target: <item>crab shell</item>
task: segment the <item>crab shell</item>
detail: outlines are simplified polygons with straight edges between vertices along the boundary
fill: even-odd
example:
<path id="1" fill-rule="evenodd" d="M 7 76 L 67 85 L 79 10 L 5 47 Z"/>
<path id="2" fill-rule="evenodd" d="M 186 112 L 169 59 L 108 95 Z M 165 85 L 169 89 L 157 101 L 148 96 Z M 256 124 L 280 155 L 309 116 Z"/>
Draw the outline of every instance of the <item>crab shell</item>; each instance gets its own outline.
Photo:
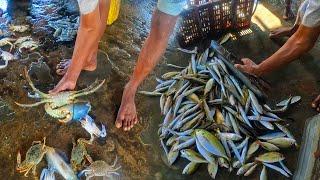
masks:
<path id="1" fill-rule="evenodd" d="M 91 106 L 89 102 L 79 102 L 74 104 L 70 104 L 57 108 L 53 109 L 50 105 L 50 103 L 46 103 L 45 106 L 45 110 L 48 114 L 54 118 L 63 119 L 63 118 L 67 118 L 71 120 L 75 120 L 78 121 L 82 119 L 90 112 L 91 108 Z"/>
<path id="2" fill-rule="evenodd" d="M 0 51 L 1 55 L 0 53 L 1 58 L 5 61 L 9 61 L 14 59 L 14 55 L 6 51 Z"/>
<path id="3" fill-rule="evenodd" d="M 73 169 L 75 171 L 82 169 L 85 163 L 85 157 L 91 164 L 92 162 L 92 160 L 88 153 L 84 144 L 86 140 L 80 138 L 80 139 L 77 140 L 77 144 L 76 142 L 73 142 L 73 148 L 71 154 L 71 158 L 70 162 Z"/>
<path id="4" fill-rule="evenodd" d="M 113 164 L 114 165 L 110 165 L 105 162 L 106 161 L 99 160 L 94 162 L 87 168 L 80 172 L 78 176 L 81 177 L 83 174 L 88 177 L 86 178 L 89 179 L 92 177 L 97 176 L 102 176 L 111 178 L 112 175 L 117 175 L 117 176 L 121 175 L 117 172 L 121 167 L 121 166 L 116 167 L 117 160 L 117 156 Z"/>
<path id="5" fill-rule="evenodd" d="M 38 142 L 30 147 L 28 150 L 26 154 L 25 159 L 22 163 L 21 161 L 21 157 L 20 152 L 18 153 L 17 160 L 17 165 L 16 170 L 19 172 L 26 172 L 25 175 L 26 177 L 28 173 L 31 169 L 35 170 L 32 172 L 36 173 L 35 172 L 36 165 L 40 163 L 44 156 L 47 151 L 47 149 L 45 145 L 45 137 L 44 139 L 44 143 Z"/>

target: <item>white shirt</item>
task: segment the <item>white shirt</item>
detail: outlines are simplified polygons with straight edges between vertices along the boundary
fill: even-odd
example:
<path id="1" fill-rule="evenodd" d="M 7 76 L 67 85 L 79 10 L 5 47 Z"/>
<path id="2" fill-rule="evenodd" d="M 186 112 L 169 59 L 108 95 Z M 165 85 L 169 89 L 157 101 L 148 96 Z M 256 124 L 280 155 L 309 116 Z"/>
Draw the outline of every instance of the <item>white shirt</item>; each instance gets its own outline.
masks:
<path id="1" fill-rule="evenodd" d="M 320 0 L 305 0 L 301 5 L 299 9 L 299 12 L 298 16 L 300 16 L 301 24 L 308 27 L 316 27 L 320 26 Z"/>
<path id="2" fill-rule="evenodd" d="M 93 12 L 97 6 L 97 5 L 99 2 L 99 0 L 78 0 L 79 7 L 80 11 L 80 13 L 84 15 L 85 14 L 87 14 Z"/>

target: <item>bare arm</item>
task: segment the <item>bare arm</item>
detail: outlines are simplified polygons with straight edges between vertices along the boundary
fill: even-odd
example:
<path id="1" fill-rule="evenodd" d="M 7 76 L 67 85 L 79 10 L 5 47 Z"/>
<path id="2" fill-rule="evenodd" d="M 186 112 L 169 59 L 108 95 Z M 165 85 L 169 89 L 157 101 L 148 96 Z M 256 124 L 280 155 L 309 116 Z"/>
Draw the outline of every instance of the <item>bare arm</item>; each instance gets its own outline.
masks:
<path id="1" fill-rule="evenodd" d="M 90 13 L 86 15 L 82 15 L 81 17 L 80 26 L 78 30 L 76 42 L 72 58 L 75 61 L 72 61 L 70 66 L 82 68 L 84 66 L 83 65 L 90 56 L 92 52 L 92 50 L 96 48 L 101 37 L 102 32 L 105 30 L 105 25 L 101 23 L 101 19 L 100 15 L 99 8 L 96 8 L 93 13 Z M 78 69 L 74 68 L 69 70 L 75 71 L 73 72 L 68 71 L 66 75 L 68 76 L 68 73 L 73 74 L 73 76 L 69 78 L 74 79 L 72 78 L 77 79 L 81 71 Z M 75 64 L 79 65 L 77 66 L 73 65 Z M 73 73 L 76 72 L 78 73 Z"/>
<path id="2" fill-rule="evenodd" d="M 152 71 L 159 61 L 165 50 L 167 46 L 169 38 L 173 30 L 176 23 L 177 17 L 169 15 L 163 13 L 158 10 L 156 10 L 152 18 L 151 31 L 149 35 L 144 44 L 135 67 L 133 74 L 127 86 L 130 86 L 130 88 L 137 89 L 141 83 L 151 71 Z"/>
<path id="3" fill-rule="evenodd" d="M 118 112 L 116 123 L 117 128 L 123 127 L 125 131 L 130 130 L 138 121 L 135 104 L 134 101 L 136 92 L 138 87 L 142 82 L 154 68 L 159 61 L 165 50 L 170 36 L 173 30 L 177 20 L 177 16 L 173 16 L 163 13 L 157 10 L 153 14 L 151 26 L 151 31 L 149 35 L 144 44 L 137 61 L 136 66 L 130 80 L 127 84 L 124 89 L 120 108 Z"/>
<path id="4" fill-rule="evenodd" d="M 315 28 L 311 28 L 301 25 L 300 26 L 297 31 L 278 51 L 258 65 L 257 74 L 260 75 L 270 72 L 283 66 L 288 64 L 296 59 L 304 53 L 308 52 L 314 45 L 317 40 L 320 33 L 320 27 Z"/>
<path id="5" fill-rule="evenodd" d="M 244 64 L 242 65 L 238 64 L 234 65 L 241 70 L 245 72 L 259 76 L 269 73 L 281 67 L 286 65 L 295 60 L 304 53 L 308 52 L 314 45 L 318 38 L 320 34 L 320 27 L 312 28 L 307 27 L 302 25 L 300 25 L 298 29 L 288 40 L 280 49 L 271 56 L 262 62 L 258 66 L 251 60 L 246 58 L 242 60 Z"/>

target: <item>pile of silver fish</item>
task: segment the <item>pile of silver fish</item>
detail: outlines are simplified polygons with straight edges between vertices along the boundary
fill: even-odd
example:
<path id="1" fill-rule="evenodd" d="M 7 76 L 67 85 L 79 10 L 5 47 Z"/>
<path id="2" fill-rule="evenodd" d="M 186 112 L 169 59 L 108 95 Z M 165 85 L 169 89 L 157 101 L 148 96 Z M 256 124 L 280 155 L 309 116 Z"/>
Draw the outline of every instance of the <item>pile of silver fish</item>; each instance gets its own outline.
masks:
<path id="1" fill-rule="evenodd" d="M 31 146 L 26 153 L 24 161 L 21 161 L 21 155 L 18 151 L 17 160 L 17 166 L 16 168 L 18 172 L 23 173 L 27 177 L 30 170 L 32 170 L 34 176 L 36 175 L 36 171 L 37 165 L 41 162 L 44 157 L 46 157 L 47 164 L 47 168 L 44 168 L 40 176 L 40 180 L 55 180 L 55 173 L 60 174 L 64 179 L 71 180 L 75 180 L 80 179 L 81 176 L 85 175 L 87 179 L 96 176 L 100 176 L 110 178 L 113 176 L 121 176 L 117 171 L 122 167 L 120 166 L 116 167 L 117 161 L 117 157 L 112 166 L 108 164 L 105 161 L 101 160 L 94 161 L 88 153 L 85 145 L 91 143 L 81 138 L 76 141 L 78 142 L 73 142 L 73 147 L 71 153 L 70 162 L 64 152 L 62 152 L 50 146 L 46 145 L 46 138 L 42 141 L 34 141 Z"/>
<path id="2" fill-rule="evenodd" d="M 33 93 L 28 92 L 28 97 L 39 100 L 38 102 L 31 104 L 27 104 L 15 103 L 19 106 L 28 108 L 38 106 L 44 103 L 44 108 L 47 114 L 56 119 L 60 122 L 63 123 L 73 122 L 72 121 L 80 122 L 81 126 L 90 134 L 90 144 L 94 141 L 95 137 L 100 138 L 105 138 L 107 134 L 106 131 L 105 125 L 101 124 L 101 130 L 98 126 L 90 116 L 88 115 L 91 109 L 91 106 L 89 102 L 83 101 L 77 99 L 78 97 L 87 95 L 91 94 L 95 92 L 100 88 L 101 88 L 105 81 L 100 82 L 96 81 L 86 88 L 79 91 L 68 91 L 62 92 L 55 94 L 49 94 L 42 92 L 36 88 L 31 79 L 27 70 L 25 68 L 25 77 L 33 91 Z"/>
<path id="3" fill-rule="evenodd" d="M 160 126 L 158 133 L 160 137 L 160 141 L 170 165 L 174 164 L 177 160 L 179 156 L 190 161 L 183 170 L 183 174 L 193 174 L 202 163 L 208 167 L 208 172 L 212 178 L 215 178 L 219 168 L 225 168 L 231 171 L 236 170 L 237 175 L 248 176 L 261 166 L 261 172 L 260 179 L 267 179 L 267 168 L 275 170 L 287 177 L 292 175 L 291 171 L 284 164 L 285 156 L 280 153 L 281 149 L 291 148 L 298 145 L 295 139 L 285 125 L 286 121 L 275 113 L 286 111 L 291 104 L 300 101 L 300 96 L 292 97 L 277 104 L 277 109 L 273 109 L 267 105 L 261 100 L 263 96 L 260 90 L 249 82 L 250 81 L 227 60 L 218 56 L 213 48 L 209 48 L 202 53 L 196 51 L 184 51 L 191 54 L 191 61 L 188 67 L 182 67 L 170 64 L 170 66 L 181 70 L 166 73 L 162 75 L 161 79 L 157 78 L 158 84 L 153 92 L 140 91 L 141 94 L 153 96 L 160 96 L 160 106 L 161 112 L 164 116 L 163 122 Z"/>
<path id="4" fill-rule="evenodd" d="M 30 23 L 34 25 L 34 29 L 33 29 L 35 33 L 41 32 L 45 34 L 49 33 L 52 34 L 56 41 L 57 42 L 67 42 L 75 40 L 76 35 L 79 24 L 79 11 L 77 2 L 74 0 L 70 1 L 64 0 L 50 0 L 46 1 L 38 0 L 33 0 L 30 9 L 30 16 L 27 17 L 27 19 Z"/>

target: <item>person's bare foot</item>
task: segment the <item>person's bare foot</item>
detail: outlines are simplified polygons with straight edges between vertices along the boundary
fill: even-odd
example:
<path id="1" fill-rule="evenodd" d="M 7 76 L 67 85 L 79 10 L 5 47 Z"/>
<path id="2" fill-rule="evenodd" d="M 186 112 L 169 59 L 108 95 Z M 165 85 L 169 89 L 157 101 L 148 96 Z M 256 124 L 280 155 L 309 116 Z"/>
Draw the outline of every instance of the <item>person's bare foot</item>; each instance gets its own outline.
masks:
<path id="1" fill-rule="evenodd" d="M 134 100 L 135 96 L 135 90 L 130 87 L 131 86 L 126 86 L 123 93 L 121 105 L 118 112 L 117 118 L 115 124 L 117 128 L 119 128 L 123 127 L 124 131 L 129 131 L 134 125 L 138 123 L 138 119 L 137 115 L 136 108 Z"/>
<path id="2" fill-rule="evenodd" d="M 61 76 L 65 74 L 67 71 L 70 65 L 71 61 L 71 59 L 64 59 L 59 62 L 59 64 L 57 64 L 56 69 L 56 73 Z M 88 61 L 82 69 L 83 70 L 90 71 L 94 71 L 96 69 L 97 65 L 97 59 L 95 55 L 94 57 L 92 57 L 90 61 Z"/>
<path id="3" fill-rule="evenodd" d="M 287 21 L 288 20 L 290 20 L 294 18 L 295 16 L 291 8 L 286 8 L 283 15 L 283 19 Z"/>
<path id="4" fill-rule="evenodd" d="M 269 37 L 274 39 L 276 38 L 287 37 L 291 37 L 289 36 L 293 35 L 294 32 L 292 27 L 282 27 L 275 29 L 270 32 Z"/>
<path id="5" fill-rule="evenodd" d="M 315 99 L 312 103 L 312 107 L 318 111 L 319 113 L 320 111 L 320 95 L 318 95 L 316 99 L 315 97 Z"/>

